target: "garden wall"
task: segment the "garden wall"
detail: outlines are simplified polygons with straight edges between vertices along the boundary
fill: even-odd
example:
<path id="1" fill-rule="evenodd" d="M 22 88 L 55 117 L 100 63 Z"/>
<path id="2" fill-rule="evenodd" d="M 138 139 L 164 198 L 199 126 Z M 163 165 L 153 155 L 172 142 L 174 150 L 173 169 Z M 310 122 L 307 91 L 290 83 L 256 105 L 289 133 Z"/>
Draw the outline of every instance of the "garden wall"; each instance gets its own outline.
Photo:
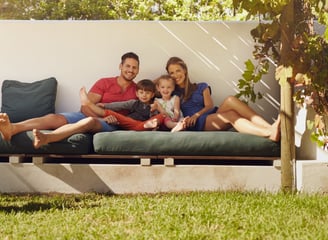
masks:
<path id="1" fill-rule="evenodd" d="M 245 68 L 244 62 L 252 56 L 253 46 L 253 40 L 250 35 L 250 30 L 258 23 L 252 22 L 243 23 L 237 22 L 169 22 L 147 21 L 0 21 L 0 81 L 11 79 L 30 82 L 52 76 L 57 78 L 59 83 L 58 88 L 56 112 L 79 110 L 79 101 L 78 90 L 83 85 L 89 88 L 98 79 L 105 76 L 113 76 L 119 74 L 118 67 L 121 55 L 128 51 L 135 51 L 140 57 L 141 62 L 140 73 L 135 81 L 145 78 L 153 79 L 165 72 L 165 64 L 169 57 L 178 56 L 184 59 L 189 66 L 191 79 L 196 82 L 206 81 L 212 86 L 214 102 L 219 104 L 227 95 L 237 93 L 236 85 Z M 276 117 L 279 107 L 279 87 L 271 73 L 261 87 L 265 93 L 265 99 L 255 105 L 256 110 L 270 122 Z"/>
<path id="2" fill-rule="evenodd" d="M 178 56 L 184 59 L 188 65 L 192 81 L 198 82 L 205 81 L 211 85 L 215 103 L 219 104 L 226 96 L 235 94 L 238 90 L 236 86 L 245 68 L 244 62 L 248 59 L 252 59 L 253 41 L 249 31 L 258 24 L 255 22 L 180 22 L 158 21 L 27 21 L 3 20 L 0 23 L 0 84 L 6 79 L 11 79 L 29 82 L 54 76 L 58 81 L 58 87 L 56 107 L 56 112 L 79 110 L 79 99 L 78 90 L 82 86 L 89 88 L 98 79 L 105 76 L 113 76 L 119 74 L 118 67 L 121 55 L 128 51 L 134 51 L 139 55 L 141 60 L 140 73 L 135 81 L 145 78 L 153 79 L 165 72 L 165 65 L 168 58 L 172 56 Z M 275 119 L 280 107 L 280 97 L 279 86 L 274 77 L 273 70 L 264 78 L 259 87 L 264 93 L 264 98 L 251 106 L 270 123 Z M 300 122 L 302 117 L 297 119 L 296 133 L 297 135 L 297 159 L 316 159 L 316 153 L 315 146 L 308 140 L 310 136 L 304 131 L 304 122 Z"/>

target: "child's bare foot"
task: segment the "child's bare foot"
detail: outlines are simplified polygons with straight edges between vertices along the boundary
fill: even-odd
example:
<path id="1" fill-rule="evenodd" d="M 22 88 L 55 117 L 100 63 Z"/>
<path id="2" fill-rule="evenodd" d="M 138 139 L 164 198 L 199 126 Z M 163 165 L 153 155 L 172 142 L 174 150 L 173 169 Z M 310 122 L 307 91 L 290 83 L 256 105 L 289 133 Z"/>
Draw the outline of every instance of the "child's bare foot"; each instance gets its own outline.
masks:
<path id="1" fill-rule="evenodd" d="M 271 129 L 272 129 L 271 133 L 269 137 L 269 139 L 276 142 L 280 140 L 281 135 L 281 131 L 280 127 L 281 123 L 280 115 L 279 113 L 277 120 L 272 124 Z"/>
<path id="2" fill-rule="evenodd" d="M 186 127 L 185 118 L 183 119 L 177 123 L 177 124 L 173 129 L 172 127 L 171 132 L 176 132 L 180 131 L 185 130 Z"/>
<path id="3" fill-rule="evenodd" d="M 12 136 L 12 125 L 8 116 L 6 113 L 0 113 L 0 131 L 2 138 L 6 141 L 10 141 Z"/>
<path id="4" fill-rule="evenodd" d="M 147 129 L 154 129 L 158 127 L 158 119 L 152 119 L 145 122 L 147 123 L 144 123 L 144 128 Z"/>
<path id="5" fill-rule="evenodd" d="M 85 86 L 84 88 L 83 86 L 80 90 L 80 101 L 82 106 L 86 106 L 90 103 L 90 99 L 89 101 L 87 94 Z"/>
<path id="6" fill-rule="evenodd" d="M 46 144 L 47 144 L 47 138 L 46 134 L 42 133 L 41 131 L 37 129 L 33 129 L 34 142 L 33 143 L 34 148 L 37 149 Z"/>

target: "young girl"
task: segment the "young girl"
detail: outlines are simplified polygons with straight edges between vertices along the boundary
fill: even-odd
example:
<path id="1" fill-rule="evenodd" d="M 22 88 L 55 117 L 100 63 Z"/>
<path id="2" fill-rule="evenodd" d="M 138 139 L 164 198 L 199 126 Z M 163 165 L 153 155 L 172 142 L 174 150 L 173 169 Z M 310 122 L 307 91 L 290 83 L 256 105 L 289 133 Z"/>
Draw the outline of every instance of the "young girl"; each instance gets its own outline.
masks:
<path id="1" fill-rule="evenodd" d="M 158 78 L 155 81 L 158 93 L 162 96 L 155 98 L 153 108 L 166 116 L 164 120 L 164 125 L 173 132 L 184 130 L 184 125 L 183 121 L 184 121 L 183 115 L 180 109 L 180 97 L 176 95 L 171 96 L 175 88 L 175 82 L 173 78 L 168 75 L 163 75 Z"/>
<path id="2" fill-rule="evenodd" d="M 180 95 L 181 103 L 181 109 L 185 118 L 184 123 L 187 130 L 196 131 L 223 131 L 228 129 L 232 126 L 239 132 L 265 137 L 270 139 L 273 141 L 280 141 L 280 119 L 279 114 L 276 121 L 272 125 L 267 122 L 247 105 L 234 96 L 230 96 L 224 100 L 222 104 L 218 107 L 215 106 L 211 97 L 210 90 L 208 84 L 204 82 L 200 83 L 192 83 L 189 78 L 187 65 L 183 60 L 177 57 L 172 57 L 167 61 L 166 69 L 169 75 L 175 80 L 176 86 L 176 94 Z"/>

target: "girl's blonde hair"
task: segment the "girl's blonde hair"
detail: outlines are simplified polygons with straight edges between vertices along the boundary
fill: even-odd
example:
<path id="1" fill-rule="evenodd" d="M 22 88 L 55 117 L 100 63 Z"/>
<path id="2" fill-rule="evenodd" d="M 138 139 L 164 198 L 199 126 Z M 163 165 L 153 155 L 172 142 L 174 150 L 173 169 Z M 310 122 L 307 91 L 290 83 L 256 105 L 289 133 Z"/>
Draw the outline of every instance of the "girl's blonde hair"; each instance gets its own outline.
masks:
<path id="1" fill-rule="evenodd" d="M 174 80 L 171 76 L 167 74 L 164 74 L 154 80 L 154 83 L 158 86 L 161 80 L 168 80 L 172 81 L 175 86 L 175 82 Z"/>

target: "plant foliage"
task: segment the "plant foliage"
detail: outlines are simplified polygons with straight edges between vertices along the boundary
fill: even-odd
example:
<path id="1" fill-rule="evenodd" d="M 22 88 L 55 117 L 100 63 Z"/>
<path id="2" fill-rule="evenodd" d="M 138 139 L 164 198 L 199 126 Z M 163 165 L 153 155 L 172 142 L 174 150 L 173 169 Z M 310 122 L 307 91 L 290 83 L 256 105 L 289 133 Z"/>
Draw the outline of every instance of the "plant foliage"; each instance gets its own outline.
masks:
<path id="1" fill-rule="evenodd" d="M 314 19 L 326 26 L 328 22 L 328 2 L 319 0 L 288 0 L 283 1 L 255 0 L 251 1 L 247 0 L 233 0 L 234 8 L 243 9 L 248 12 L 247 18 L 253 16 L 257 16 L 259 20 L 258 26 L 250 32 L 256 44 L 255 45 L 253 56 L 258 65 L 254 66 L 247 60 L 245 73 L 239 81 L 238 85 L 241 90 L 239 96 L 243 96 L 249 101 L 254 102 L 256 99 L 261 98 L 261 94 L 255 92 L 254 87 L 264 73 L 268 72 L 271 62 L 276 69 L 276 79 L 282 84 L 287 81 L 295 85 L 294 100 L 297 105 L 301 107 L 308 106 L 313 108 L 316 114 L 314 119 L 308 122 L 308 126 L 313 130 L 312 137 L 319 145 L 327 148 L 328 142 L 328 131 L 326 122 L 328 113 L 328 33 L 327 29 L 324 33 L 317 33 L 314 29 Z M 288 40 L 283 42 L 283 38 Z"/>
<path id="2" fill-rule="evenodd" d="M 0 19 L 22 19 L 27 20 L 31 19 L 42 20 L 64 20 L 68 19 L 79 20 L 178 20 L 182 21 L 193 20 L 217 20 L 228 19 L 235 13 L 231 8 L 232 0 L 225 1 L 207 0 L 148 0 L 60 0 L 0 0 Z"/>

